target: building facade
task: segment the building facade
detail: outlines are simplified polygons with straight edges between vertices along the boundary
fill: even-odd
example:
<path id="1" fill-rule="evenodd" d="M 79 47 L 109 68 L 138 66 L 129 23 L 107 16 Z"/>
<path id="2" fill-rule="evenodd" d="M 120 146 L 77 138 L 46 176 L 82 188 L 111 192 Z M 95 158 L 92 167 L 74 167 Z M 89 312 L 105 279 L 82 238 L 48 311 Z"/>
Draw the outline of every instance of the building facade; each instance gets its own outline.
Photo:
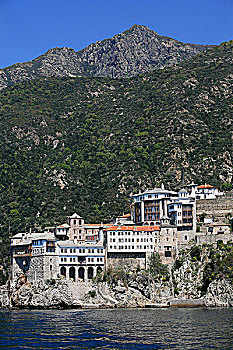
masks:
<path id="1" fill-rule="evenodd" d="M 85 236 L 84 219 L 75 214 L 68 218 L 68 223 L 51 228 L 41 233 L 19 233 L 11 238 L 11 276 L 12 280 L 16 280 L 22 273 L 26 274 L 29 282 L 39 279 L 55 279 L 62 276 L 68 279 L 71 278 L 74 280 L 80 279 L 86 281 L 96 276 L 96 274 L 102 271 L 105 265 L 105 248 L 103 244 L 103 228 L 100 224 L 97 232 L 97 226 L 92 235 L 95 239 L 88 240 Z"/>
<path id="2" fill-rule="evenodd" d="M 67 222 L 55 227 L 50 227 L 41 233 L 19 233 L 11 238 L 11 274 L 12 280 L 16 280 L 22 273 L 26 274 L 29 281 L 34 281 L 38 279 L 54 279 L 60 277 L 68 279 L 87 281 L 91 279 L 108 267 L 128 266 L 134 269 L 139 268 L 148 268 L 152 254 L 159 254 L 163 264 L 173 264 L 180 250 L 187 247 L 194 242 L 200 243 L 215 242 L 220 239 L 227 240 L 231 235 L 230 226 L 223 223 L 209 225 L 206 234 L 196 234 L 196 198 L 193 194 L 196 185 L 192 184 L 189 190 L 182 189 L 178 192 L 166 190 L 163 186 L 132 195 L 131 213 L 117 217 L 114 223 L 104 224 L 86 224 L 83 218 L 75 213 L 67 218 Z"/>

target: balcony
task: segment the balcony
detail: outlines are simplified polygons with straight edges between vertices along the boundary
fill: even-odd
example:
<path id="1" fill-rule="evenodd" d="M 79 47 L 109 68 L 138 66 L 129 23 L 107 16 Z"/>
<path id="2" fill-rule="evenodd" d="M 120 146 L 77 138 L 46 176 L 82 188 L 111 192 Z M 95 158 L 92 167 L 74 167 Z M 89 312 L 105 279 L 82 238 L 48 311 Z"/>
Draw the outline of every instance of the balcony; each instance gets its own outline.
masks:
<path id="1" fill-rule="evenodd" d="M 32 253 L 31 249 L 27 250 L 25 250 L 15 251 L 13 253 L 13 257 L 16 258 L 23 257 L 21 258 L 26 257 L 31 257 Z"/>

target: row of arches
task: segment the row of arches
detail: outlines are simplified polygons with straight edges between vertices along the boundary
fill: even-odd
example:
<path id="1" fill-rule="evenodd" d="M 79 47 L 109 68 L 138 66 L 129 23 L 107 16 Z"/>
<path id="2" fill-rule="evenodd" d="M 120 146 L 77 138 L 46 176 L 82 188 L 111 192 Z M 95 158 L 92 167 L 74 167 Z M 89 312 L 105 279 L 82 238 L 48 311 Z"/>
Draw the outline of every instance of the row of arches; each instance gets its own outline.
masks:
<path id="1" fill-rule="evenodd" d="M 78 279 L 82 279 L 83 281 L 87 279 L 92 279 L 94 276 L 95 271 L 97 275 L 99 273 L 103 272 L 102 271 L 102 269 L 99 265 L 94 271 L 94 268 L 91 266 L 87 267 L 86 269 L 82 266 L 78 268 L 77 272 L 76 274 L 76 270 L 74 266 L 69 267 L 62 266 L 60 269 L 60 275 L 70 279 L 76 280 L 78 277 Z M 77 277 L 76 275 L 77 273 Z"/>

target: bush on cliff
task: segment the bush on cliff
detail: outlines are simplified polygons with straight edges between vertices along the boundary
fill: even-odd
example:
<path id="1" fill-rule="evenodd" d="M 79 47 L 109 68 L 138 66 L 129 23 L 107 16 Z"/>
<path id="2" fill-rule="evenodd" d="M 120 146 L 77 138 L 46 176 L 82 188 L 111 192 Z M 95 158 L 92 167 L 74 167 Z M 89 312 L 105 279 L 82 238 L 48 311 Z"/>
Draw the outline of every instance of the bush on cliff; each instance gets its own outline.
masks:
<path id="1" fill-rule="evenodd" d="M 169 273 L 168 269 L 166 265 L 162 264 L 161 259 L 158 253 L 153 253 L 150 258 L 149 263 L 149 271 L 152 276 L 153 277 L 157 278 L 163 276 L 168 279 Z"/>

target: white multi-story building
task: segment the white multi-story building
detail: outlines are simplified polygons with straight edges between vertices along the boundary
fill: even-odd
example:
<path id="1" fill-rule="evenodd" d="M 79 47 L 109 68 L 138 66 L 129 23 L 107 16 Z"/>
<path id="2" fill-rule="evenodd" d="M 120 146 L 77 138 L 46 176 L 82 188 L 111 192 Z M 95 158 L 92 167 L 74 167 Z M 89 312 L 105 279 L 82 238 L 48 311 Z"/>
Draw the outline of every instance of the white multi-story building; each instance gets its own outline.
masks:
<path id="1" fill-rule="evenodd" d="M 199 185 L 192 183 L 186 186 L 186 188 L 188 193 L 190 197 L 198 199 L 214 199 L 218 197 L 219 196 L 223 196 L 224 194 L 224 193 L 219 191 L 218 189 L 211 185 L 205 183 L 204 185 Z"/>
<path id="2" fill-rule="evenodd" d="M 172 202 L 168 204 L 168 214 L 171 221 L 171 224 L 177 226 L 178 248 L 186 246 L 189 242 L 195 238 L 196 230 L 196 203 L 195 198 L 190 198 L 188 193 L 185 189 L 181 189 L 178 194 L 178 198 L 175 198 Z"/>
<path id="3" fill-rule="evenodd" d="M 168 203 L 170 203 L 172 199 L 177 197 L 177 192 L 166 190 L 163 185 L 161 188 L 155 188 L 150 190 L 146 190 L 145 192 L 132 195 L 134 201 L 132 207 L 132 213 L 131 211 L 132 220 L 137 224 L 142 224 L 155 225 L 160 223 L 160 218 L 168 215 L 167 207 Z"/>
<path id="4" fill-rule="evenodd" d="M 115 225 L 104 230 L 106 238 L 106 244 L 107 264 L 113 266 L 126 264 L 132 267 L 147 267 L 148 265 L 149 259 L 152 253 L 158 253 L 161 257 L 163 262 L 169 263 L 173 261 L 177 252 L 176 247 L 176 228 L 168 223 L 167 221 L 160 226 L 153 226 L 147 225 L 137 226 L 139 225 L 127 226 Z"/>

